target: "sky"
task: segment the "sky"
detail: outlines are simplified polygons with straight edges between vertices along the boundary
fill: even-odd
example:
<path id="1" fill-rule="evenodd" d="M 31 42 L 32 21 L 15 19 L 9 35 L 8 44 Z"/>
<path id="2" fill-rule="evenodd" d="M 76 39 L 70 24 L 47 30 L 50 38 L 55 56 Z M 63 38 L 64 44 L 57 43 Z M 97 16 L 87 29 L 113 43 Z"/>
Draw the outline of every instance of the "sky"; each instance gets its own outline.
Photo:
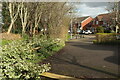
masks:
<path id="1" fill-rule="evenodd" d="M 79 2 L 81 3 L 77 3 L 75 4 L 76 10 L 77 13 L 75 14 L 79 17 L 84 16 L 88 16 L 95 17 L 100 14 L 108 13 L 108 11 L 106 9 L 109 7 L 107 6 L 112 4 L 111 3 L 105 2 Z"/>

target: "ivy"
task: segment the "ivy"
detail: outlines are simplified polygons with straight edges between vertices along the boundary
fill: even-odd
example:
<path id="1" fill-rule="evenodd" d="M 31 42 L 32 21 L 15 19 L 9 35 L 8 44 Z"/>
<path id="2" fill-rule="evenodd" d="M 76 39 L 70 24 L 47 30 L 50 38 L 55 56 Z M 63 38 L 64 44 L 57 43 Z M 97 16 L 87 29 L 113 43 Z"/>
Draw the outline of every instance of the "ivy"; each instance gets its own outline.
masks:
<path id="1" fill-rule="evenodd" d="M 14 41 L 10 43 L 7 45 L 2 46 L 1 49 L 2 51 L 0 55 L 2 57 L 1 59 L 0 68 L 1 66 L 0 70 L 2 73 L 2 78 L 7 79 L 15 78 L 16 79 L 36 79 L 40 78 L 40 74 L 47 71 L 51 68 L 49 63 L 47 64 L 45 64 L 39 65 L 38 62 L 41 61 L 51 55 L 53 55 L 51 54 L 61 48 L 60 42 L 59 41 L 51 40 L 46 39 L 42 37 L 42 38 L 35 37 L 33 38 L 28 40 L 24 40 Z"/>

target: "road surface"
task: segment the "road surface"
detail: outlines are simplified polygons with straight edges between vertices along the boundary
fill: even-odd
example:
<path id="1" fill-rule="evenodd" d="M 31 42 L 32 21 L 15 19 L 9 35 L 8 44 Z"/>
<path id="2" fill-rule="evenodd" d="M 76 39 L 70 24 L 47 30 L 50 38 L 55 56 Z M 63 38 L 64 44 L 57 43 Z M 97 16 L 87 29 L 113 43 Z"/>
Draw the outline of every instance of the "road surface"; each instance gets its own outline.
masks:
<path id="1" fill-rule="evenodd" d="M 67 75 L 65 76 L 70 76 L 78 78 L 85 78 L 83 77 L 90 78 L 113 78 L 117 77 L 119 73 L 118 66 L 118 55 L 119 57 L 118 53 L 120 53 L 120 47 L 118 45 L 114 46 L 110 45 L 96 45 L 91 42 L 95 39 L 94 36 L 90 36 L 88 35 L 84 37 L 86 38 L 76 39 L 78 40 L 73 40 L 66 42 L 66 46 L 61 50 L 49 59 L 49 61 L 51 64 L 52 70 L 51 68 L 50 72 L 58 74 Z"/>

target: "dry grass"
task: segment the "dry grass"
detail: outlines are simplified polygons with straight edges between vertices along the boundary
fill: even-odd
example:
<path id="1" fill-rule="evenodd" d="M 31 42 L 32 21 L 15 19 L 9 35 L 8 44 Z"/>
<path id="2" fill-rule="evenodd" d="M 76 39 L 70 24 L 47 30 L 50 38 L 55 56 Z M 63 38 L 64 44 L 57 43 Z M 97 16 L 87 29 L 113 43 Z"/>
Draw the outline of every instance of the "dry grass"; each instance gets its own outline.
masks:
<path id="1" fill-rule="evenodd" d="M 11 34 L 4 33 L 0 33 L 0 39 L 11 40 L 16 40 L 21 39 L 21 35 L 20 34 L 16 34 L 10 33 Z"/>

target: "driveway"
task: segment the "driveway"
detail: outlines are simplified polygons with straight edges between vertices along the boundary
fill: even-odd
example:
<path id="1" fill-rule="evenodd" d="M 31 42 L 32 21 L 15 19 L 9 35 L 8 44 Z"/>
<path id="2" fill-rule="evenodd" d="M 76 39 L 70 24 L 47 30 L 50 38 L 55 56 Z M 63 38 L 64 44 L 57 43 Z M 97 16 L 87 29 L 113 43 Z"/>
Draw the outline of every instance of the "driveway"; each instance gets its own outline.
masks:
<path id="1" fill-rule="evenodd" d="M 54 73 L 59 74 L 70 76 L 78 78 L 109 78 L 113 78 L 117 77 L 119 72 L 118 71 L 118 64 L 119 66 L 118 59 L 118 53 L 120 53 L 120 47 L 118 45 L 114 46 L 102 45 L 96 45 L 91 42 L 95 39 L 95 36 L 90 36 L 88 35 L 84 37 L 86 38 L 76 39 L 78 40 L 73 40 L 66 42 L 66 46 L 61 50 L 49 59 L 50 64 L 51 62 L 52 68 L 50 72 Z"/>

